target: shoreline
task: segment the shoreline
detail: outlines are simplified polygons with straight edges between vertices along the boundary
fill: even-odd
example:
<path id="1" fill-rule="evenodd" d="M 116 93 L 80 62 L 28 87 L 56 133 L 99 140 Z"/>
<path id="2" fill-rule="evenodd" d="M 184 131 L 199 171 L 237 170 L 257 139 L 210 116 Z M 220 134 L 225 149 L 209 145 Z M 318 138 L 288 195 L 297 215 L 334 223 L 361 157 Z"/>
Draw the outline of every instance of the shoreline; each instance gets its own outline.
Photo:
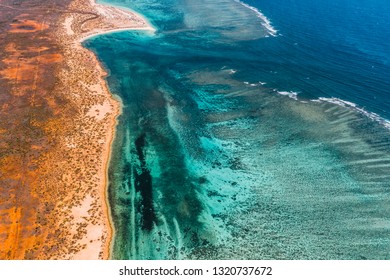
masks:
<path id="1" fill-rule="evenodd" d="M 88 64 L 86 70 L 93 71 L 94 81 L 92 85 L 85 75 L 78 77 L 80 86 L 75 90 L 82 93 L 84 98 L 92 98 L 94 94 L 98 96 L 89 102 L 93 104 L 83 110 L 88 118 L 94 119 L 94 125 L 103 126 L 105 135 L 101 140 L 103 146 L 100 153 L 96 155 L 97 161 L 101 163 L 97 174 L 99 178 L 98 191 L 98 196 L 90 205 L 100 205 L 102 214 L 99 218 L 99 228 L 89 223 L 85 228 L 85 234 L 80 242 L 86 239 L 91 240 L 81 251 L 68 257 L 72 259 L 108 259 L 112 256 L 113 244 L 115 233 L 108 195 L 108 171 L 111 158 L 112 147 L 115 140 L 117 121 L 118 116 L 122 113 L 122 103 L 119 97 L 110 92 L 106 78 L 108 74 L 94 52 L 84 47 L 82 43 L 86 40 L 100 35 L 130 30 L 137 30 L 154 32 L 156 30 L 142 16 L 130 10 L 98 3 L 93 0 L 73 0 L 69 6 L 81 12 L 74 14 L 65 15 L 63 19 L 66 39 L 62 41 L 67 48 L 70 55 L 77 52 L 82 53 Z M 89 205 L 82 205 L 77 210 L 83 213 L 88 212 Z M 91 19 L 83 19 L 83 12 L 97 15 Z M 104 233 L 101 237 L 92 242 L 91 236 L 95 236 L 98 231 Z M 76 66 L 79 61 L 74 58 L 68 57 Z M 75 215 L 75 221 L 85 217 Z M 92 136 L 90 142 L 94 141 Z"/>
<path id="2" fill-rule="evenodd" d="M 115 33 L 118 33 L 126 31 L 146 31 L 155 32 L 155 29 L 152 27 L 145 27 L 135 28 L 131 27 L 133 28 L 120 28 L 109 30 L 93 33 L 83 37 L 79 39 L 80 44 L 81 43 L 89 39 L 91 39 L 98 36 L 103 35 Z"/>
<path id="3" fill-rule="evenodd" d="M 110 28 L 106 30 L 97 30 L 86 33 L 88 34 L 83 34 L 79 40 L 80 43 L 92 38 L 98 36 L 105 34 L 118 33 L 116 32 L 131 31 L 137 30 L 144 31 L 149 31 L 155 33 L 156 29 L 142 14 L 138 13 L 131 9 L 115 5 L 107 4 L 100 4 L 95 1 L 97 0 L 88 0 L 92 7 L 105 8 L 108 10 L 112 9 L 119 10 L 130 15 L 136 16 L 137 18 L 142 20 L 143 26 L 135 26 L 137 27 L 130 26 L 118 27 Z"/>
<path id="4" fill-rule="evenodd" d="M 120 99 L 110 91 L 106 78 L 108 75 L 97 55 L 92 51 L 84 47 L 81 43 L 87 40 L 101 35 L 126 31 L 138 30 L 155 32 L 155 28 L 150 25 L 141 15 L 131 10 L 120 9 L 130 13 L 142 19 L 147 25 L 146 27 L 126 27 L 112 28 L 105 30 L 100 30 L 94 31 L 88 34 L 84 34 L 78 41 L 82 48 L 87 49 L 92 54 L 96 61 L 96 65 L 100 68 L 102 72 L 101 79 L 105 86 L 105 90 L 111 99 L 114 101 L 115 105 L 113 115 L 111 122 L 110 129 L 107 134 L 108 138 L 107 151 L 103 156 L 104 168 L 104 187 L 102 191 L 104 199 L 103 207 L 108 219 L 108 225 L 109 229 L 107 235 L 107 241 L 103 255 L 103 259 L 110 259 L 113 253 L 113 244 L 115 236 L 115 228 L 110 208 L 110 204 L 108 194 L 108 189 L 109 181 L 108 174 L 112 150 L 116 135 L 116 129 L 118 122 L 117 118 L 122 114 L 123 103 Z M 92 6 L 110 7 L 109 5 L 96 3 L 96 0 L 89 0 Z M 110 6 L 119 9 L 121 8 L 119 7 Z"/>

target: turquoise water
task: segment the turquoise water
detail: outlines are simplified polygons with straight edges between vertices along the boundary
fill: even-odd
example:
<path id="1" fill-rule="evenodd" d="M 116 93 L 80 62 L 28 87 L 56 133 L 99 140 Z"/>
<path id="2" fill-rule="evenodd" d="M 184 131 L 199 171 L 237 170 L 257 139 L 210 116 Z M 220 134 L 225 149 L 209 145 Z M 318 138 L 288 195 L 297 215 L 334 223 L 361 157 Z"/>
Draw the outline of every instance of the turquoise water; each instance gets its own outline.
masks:
<path id="1" fill-rule="evenodd" d="M 328 11 L 348 11 L 348 0 L 330 6 L 326 1 L 327 11 L 308 1 L 262 1 L 206 0 L 196 1 L 116 0 L 108 3 L 129 7 L 145 15 L 157 29 L 156 34 L 133 31 L 100 36 L 85 42 L 86 46 L 94 51 L 110 73 L 108 80 L 111 91 L 123 100 L 123 113 L 120 117 L 109 170 L 109 197 L 116 234 L 113 246 L 114 259 L 390 259 L 390 135 L 386 120 L 389 115 L 388 45 L 371 34 L 370 41 L 353 27 L 348 35 L 343 37 L 334 31 L 331 37 L 327 33 L 339 14 Z M 361 0 L 361 5 L 350 16 L 358 18 L 365 8 L 376 11 L 367 1 Z M 376 22 L 388 23 L 388 18 L 375 15 Z M 339 33 L 349 30 L 341 20 Z M 319 18 L 327 22 L 316 23 Z M 365 20 L 371 25 L 369 15 Z"/>

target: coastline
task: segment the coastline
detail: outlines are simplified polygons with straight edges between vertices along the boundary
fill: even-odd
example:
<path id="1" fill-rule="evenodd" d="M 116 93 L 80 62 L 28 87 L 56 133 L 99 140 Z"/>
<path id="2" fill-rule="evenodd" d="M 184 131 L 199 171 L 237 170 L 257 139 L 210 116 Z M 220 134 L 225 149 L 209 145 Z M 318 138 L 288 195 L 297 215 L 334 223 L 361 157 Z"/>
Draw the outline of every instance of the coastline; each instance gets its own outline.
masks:
<path id="1" fill-rule="evenodd" d="M 30 11 L 31 2 L 19 2 L 22 9 L 14 10 L 1 27 L 5 40 L 0 40 L 0 83 L 3 93 L 0 102 L 0 231 L 0 259 L 158 259 L 181 258 L 197 259 L 272 258 L 339 258 L 352 259 L 389 258 L 389 232 L 384 218 L 389 200 L 387 170 L 390 166 L 390 140 L 388 132 L 376 123 L 382 117 L 357 104 L 339 98 L 315 96 L 309 100 L 305 89 L 321 88 L 321 77 L 329 81 L 329 89 L 336 81 L 306 68 L 296 69 L 300 51 L 286 65 L 280 60 L 293 41 L 281 42 L 280 49 L 272 44 L 258 49 L 257 41 L 238 43 L 231 48 L 219 48 L 220 41 L 210 37 L 203 27 L 192 30 L 200 37 L 193 40 L 192 32 L 181 32 L 160 38 L 169 45 L 158 52 L 150 52 L 150 40 L 138 40 L 136 34 L 150 34 L 142 31 L 115 36 L 104 36 L 82 44 L 85 40 L 102 34 L 126 30 L 150 30 L 146 27 L 129 27 L 134 15 L 118 11 L 118 18 L 128 18 L 125 22 L 111 23 L 117 12 L 111 8 L 95 10 L 84 0 L 54 0 L 50 13 L 46 13 L 49 6 L 38 4 Z M 363 89 L 380 89 L 379 85 L 372 88 L 368 74 Z M 305 82 L 293 74 L 311 74 Z M 162 12 L 170 17 L 172 8 L 167 6 Z M 189 50 L 175 57 L 175 49 Z M 147 210 L 136 216 L 140 204 Z M 127 83 L 128 68 L 135 69 Z M 141 192 L 150 190 L 149 182 L 153 183 L 150 196 Z M 147 233 L 149 226 L 155 218 L 159 219 Z M 153 181 L 140 181 L 151 174 Z M 125 153 L 118 153 L 122 147 L 130 147 Z M 347 74 L 344 81 L 346 86 L 351 84 Z M 199 48 L 204 38 L 208 47 Z M 128 179 L 134 185 L 124 188 Z M 254 57 L 247 59 L 247 48 Z M 294 88 L 294 81 L 303 88 Z M 155 72 L 162 78 L 156 81 Z M 141 161 L 128 162 L 136 157 Z M 120 133 L 129 128 L 131 133 Z"/>
<path id="2" fill-rule="evenodd" d="M 88 67 L 94 66 L 98 84 L 91 85 L 87 79 L 80 84 L 89 85 L 89 92 L 92 88 L 99 97 L 99 102 L 91 107 L 86 115 L 96 119 L 97 123 L 104 122 L 105 132 L 103 147 L 100 154 L 101 162 L 98 175 L 100 179 L 99 190 L 99 195 L 92 204 L 100 205 L 103 211 L 100 220 L 101 227 L 99 228 L 92 224 L 86 225 L 86 233 L 83 238 L 96 235 L 95 231 L 99 230 L 103 232 L 103 236 L 97 240 L 90 243 L 82 250 L 73 255 L 68 257 L 72 259 L 109 259 L 111 255 L 112 245 L 112 241 L 115 235 L 108 198 L 108 169 L 110 161 L 112 147 L 115 137 L 116 132 L 117 118 L 121 113 L 121 101 L 110 92 L 105 78 L 107 74 L 100 62 L 94 53 L 82 46 L 82 42 L 88 39 L 99 35 L 127 30 L 143 30 L 152 32 L 155 30 L 146 20 L 136 13 L 132 11 L 106 5 L 97 4 L 94 0 L 76 0 L 71 3 L 72 10 L 84 10 L 90 12 L 95 13 L 99 16 L 89 21 L 85 20 L 77 21 L 77 15 L 72 14 L 66 15 L 63 19 L 65 27 L 65 36 L 69 38 L 64 42 L 72 52 L 78 52 L 83 53 L 84 57 L 88 56 Z M 82 209 L 86 206 L 81 204 L 80 208 L 80 212 L 85 213 L 86 209 Z M 78 88 L 79 91 L 88 94 L 84 88 Z M 101 110 L 105 113 L 102 117 Z M 79 79 L 83 80 L 81 75 Z M 78 220 L 77 216 L 74 220 Z"/>
<path id="3" fill-rule="evenodd" d="M 81 38 L 80 38 L 79 42 L 81 43 L 87 40 L 101 35 L 108 34 L 116 33 L 126 31 L 135 31 L 133 30 L 146 31 L 155 32 L 155 29 L 152 27 L 143 27 L 137 28 L 131 27 L 133 28 L 119 28 L 102 31 L 101 31 L 84 36 Z"/>

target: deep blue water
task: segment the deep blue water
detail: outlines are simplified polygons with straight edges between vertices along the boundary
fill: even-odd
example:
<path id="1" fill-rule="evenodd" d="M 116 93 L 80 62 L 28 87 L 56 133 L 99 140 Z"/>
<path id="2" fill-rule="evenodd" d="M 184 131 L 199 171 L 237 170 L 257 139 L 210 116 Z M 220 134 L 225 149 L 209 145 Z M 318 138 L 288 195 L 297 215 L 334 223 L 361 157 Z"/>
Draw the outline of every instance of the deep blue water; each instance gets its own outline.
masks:
<path id="1" fill-rule="evenodd" d="M 86 46 L 94 51 L 110 73 L 108 81 L 112 93 L 120 97 L 123 103 L 123 113 L 120 117 L 109 170 L 109 195 L 115 230 L 113 258 L 125 259 L 390 259 L 390 134 L 386 120 L 390 117 L 389 90 L 389 5 L 382 1 L 303 1 L 276 0 L 272 1 L 191 0 L 115 0 L 108 3 L 130 8 L 145 15 L 157 30 L 155 34 L 133 31 L 100 36 L 85 42 Z"/>
<path id="2" fill-rule="evenodd" d="M 279 57 L 281 61 L 277 61 L 279 75 L 275 79 L 275 85 L 283 85 L 287 83 L 286 90 L 293 88 L 307 98 L 330 97 L 336 97 L 356 103 L 370 111 L 390 119 L 390 5 L 388 1 L 382 0 L 300 1 L 287 0 L 263 1 L 246 0 L 248 4 L 258 7 L 271 19 L 274 26 L 283 36 L 276 38 L 267 52 L 272 57 Z"/>

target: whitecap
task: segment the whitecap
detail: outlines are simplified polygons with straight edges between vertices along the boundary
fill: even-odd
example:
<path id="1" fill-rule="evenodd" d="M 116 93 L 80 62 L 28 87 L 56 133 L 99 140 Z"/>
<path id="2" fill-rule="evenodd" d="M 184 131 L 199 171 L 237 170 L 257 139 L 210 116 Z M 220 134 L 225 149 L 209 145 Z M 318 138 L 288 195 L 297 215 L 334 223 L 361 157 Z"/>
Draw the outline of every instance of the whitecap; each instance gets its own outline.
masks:
<path id="1" fill-rule="evenodd" d="M 259 18 L 263 21 L 262 26 L 267 30 L 268 34 L 274 37 L 276 36 L 278 31 L 273 27 L 270 21 L 261 11 L 256 8 L 249 5 L 238 0 L 233 0 L 236 2 L 251 10 L 255 12 L 258 18 Z"/>
<path id="2" fill-rule="evenodd" d="M 311 100 L 311 101 L 316 102 L 326 102 L 338 105 L 343 107 L 350 108 L 364 115 L 373 120 L 378 122 L 388 129 L 390 129 L 390 121 L 386 119 L 385 119 L 377 114 L 372 112 L 369 112 L 360 107 L 356 104 L 352 102 L 346 101 L 338 98 L 334 98 L 334 97 L 330 98 L 320 97 L 321 98 L 315 100 Z"/>
<path id="3" fill-rule="evenodd" d="M 295 100 L 299 100 L 297 99 L 298 93 L 299 92 L 289 91 L 277 91 L 278 93 L 279 94 L 290 97 L 291 98 Z"/>

